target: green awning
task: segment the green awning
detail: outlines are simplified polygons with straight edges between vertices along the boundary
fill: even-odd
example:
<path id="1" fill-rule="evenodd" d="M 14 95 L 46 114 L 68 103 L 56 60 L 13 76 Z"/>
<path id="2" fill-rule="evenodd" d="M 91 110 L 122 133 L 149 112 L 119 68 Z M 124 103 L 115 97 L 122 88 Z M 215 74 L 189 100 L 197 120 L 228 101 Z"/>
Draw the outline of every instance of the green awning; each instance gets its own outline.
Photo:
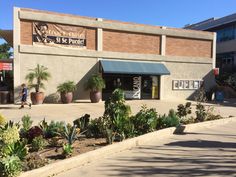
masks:
<path id="1" fill-rule="evenodd" d="M 136 62 L 130 61 L 126 61 L 108 60 L 100 60 L 100 61 L 102 68 L 103 73 L 122 74 L 131 74 L 150 75 L 169 75 L 170 73 L 169 71 L 164 64 L 156 62 L 140 62 L 134 61 Z"/>

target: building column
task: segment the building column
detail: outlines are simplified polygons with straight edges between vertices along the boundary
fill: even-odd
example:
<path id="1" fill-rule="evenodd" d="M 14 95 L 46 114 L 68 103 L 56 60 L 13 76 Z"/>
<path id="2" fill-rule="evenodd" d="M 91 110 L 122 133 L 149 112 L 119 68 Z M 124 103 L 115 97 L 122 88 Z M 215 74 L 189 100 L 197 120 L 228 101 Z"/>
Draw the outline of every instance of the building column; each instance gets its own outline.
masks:
<path id="1" fill-rule="evenodd" d="M 166 35 L 161 35 L 161 55 L 164 56 L 165 56 L 166 52 Z M 167 28 L 163 26 L 160 28 L 165 29 Z"/>
<path id="2" fill-rule="evenodd" d="M 101 28 L 97 28 L 97 51 L 103 51 L 103 29 Z M 101 18 L 97 18 L 97 21 L 103 21 L 103 19 Z"/>
<path id="3" fill-rule="evenodd" d="M 164 77 L 166 76 L 162 75 L 160 77 L 160 84 L 159 89 L 160 87 L 160 91 L 159 94 L 160 92 L 159 98 L 161 101 L 164 97 L 164 82 L 165 78 Z M 161 35 L 161 55 L 164 56 L 166 55 L 166 35 Z M 160 27 L 163 29 L 166 29 L 166 27 L 164 26 Z M 161 63 L 165 64 L 164 62 Z"/>
<path id="4" fill-rule="evenodd" d="M 213 61 L 212 66 L 214 69 L 216 66 L 216 45 L 217 35 L 215 31 L 214 33 L 214 37 L 212 47 L 212 60 L 213 58 L 212 63 Z"/>
<path id="5" fill-rule="evenodd" d="M 20 8 L 18 8 L 14 7 L 14 16 L 13 14 L 14 19 L 13 26 L 13 53 L 14 57 L 13 62 L 13 68 L 14 78 L 13 76 L 14 82 L 14 103 L 17 99 L 19 94 L 19 91 L 21 83 L 20 62 L 19 46 L 20 44 L 20 21 L 19 16 Z"/>

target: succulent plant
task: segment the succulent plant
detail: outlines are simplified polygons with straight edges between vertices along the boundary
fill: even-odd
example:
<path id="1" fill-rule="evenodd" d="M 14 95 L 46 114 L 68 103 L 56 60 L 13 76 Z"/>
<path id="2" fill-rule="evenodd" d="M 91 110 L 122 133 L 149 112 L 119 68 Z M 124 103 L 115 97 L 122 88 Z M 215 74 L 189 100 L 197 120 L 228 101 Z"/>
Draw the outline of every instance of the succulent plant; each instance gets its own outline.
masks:
<path id="1" fill-rule="evenodd" d="M 14 126 L 10 126 L 5 129 L 0 130 L 0 141 L 4 144 L 6 145 L 16 143 L 20 138 L 19 131 L 17 127 L 18 126 L 12 125 Z"/>
<path id="2" fill-rule="evenodd" d="M 38 126 L 33 126 L 33 127 L 29 129 L 27 136 L 27 137 L 30 142 L 36 137 L 43 136 L 43 130 Z"/>

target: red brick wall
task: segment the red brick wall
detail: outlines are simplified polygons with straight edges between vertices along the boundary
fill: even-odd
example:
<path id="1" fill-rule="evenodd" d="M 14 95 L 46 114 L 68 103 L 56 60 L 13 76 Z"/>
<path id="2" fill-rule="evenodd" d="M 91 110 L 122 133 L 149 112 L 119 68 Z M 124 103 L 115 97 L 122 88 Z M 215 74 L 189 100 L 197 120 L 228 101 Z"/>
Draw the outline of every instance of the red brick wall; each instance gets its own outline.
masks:
<path id="1" fill-rule="evenodd" d="M 32 22 L 23 20 L 21 20 L 20 25 L 20 31 L 21 35 L 20 38 L 21 44 L 28 45 L 32 45 L 32 32 L 33 34 L 32 30 L 33 30 L 32 26 Z"/>
<path id="2" fill-rule="evenodd" d="M 166 40 L 166 55 L 176 56 L 180 56 L 199 57 L 206 57 L 211 58 L 212 56 L 212 41 L 204 40 L 192 39 L 188 39 L 172 37 L 167 37 Z"/>
<path id="3" fill-rule="evenodd" d="M 160 36 L 154 35 L 143 34 L 135 33 L 124 32 L 109 30 L 105 30 L 104 28 L 103 33 L 103 49 L 104 51 L 121 52 L 135 53 L 144 54 L 160 54 Z"/>

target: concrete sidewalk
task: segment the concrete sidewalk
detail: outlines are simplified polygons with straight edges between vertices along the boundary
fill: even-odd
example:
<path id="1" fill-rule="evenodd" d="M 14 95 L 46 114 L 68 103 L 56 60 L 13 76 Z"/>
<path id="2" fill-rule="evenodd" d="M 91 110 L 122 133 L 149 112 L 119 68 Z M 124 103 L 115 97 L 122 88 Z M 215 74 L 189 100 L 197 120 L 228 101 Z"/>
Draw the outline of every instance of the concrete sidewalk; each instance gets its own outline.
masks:
<path id="1" fill-rule="evenodd" d="M 96 118 L 103 115 L 104 109 L 104 102 L 94 104 L 89 101 L 83 101 L 83 102 L 68 104 L 53 104 L 33 105 L 31 110 L 27 107 L 19 110 L 19 105 L 0 105 L 0 113 L 10 120 L 19 121 L 23 115 L 27 114 L 31 116 L 33 120 L 37 123 L 45 118 L 47 120 L 51 120 L 71 122 L 75 119 L 80 117 L 85 114 L 90 114 L 92 118 Z M 143 104 L 146 104 L 148 108 L 156 108 L 157 112 L 160 114 L 168 113 L 169 109 L 177 109 L 177 105 L 181 103 L 186 103 L 186 100 L 134 100 L 130 101 L 126 101 L 127 104 L 131 106 L 132 112 L 134 114 L 138 112 Z M 212 104 L 215 108 L 215 113 L 219 114 L 225 117 L 232 116 L 236 116 L 236 101 L 235 104 L 226 104 L 227 106 L 222 105 Z M 193 101 L 193 109 L 197 105 Z M 193 114 L 195 113 L 194 109 L 192 110 Z M 206 105 L 212 105 L 208 104 Z"/>
<path id="2" fill-rule="evenodd" d="M 162 141 L 156 141 L 150 142 L 144 146 L 140 146 L 131 150 L 122 152 L 116 154 L 100 160 L 99 162 L 91 163 L 81 167 L 73 169 L 57 175 L 57 177 L 76 177 L 80 176 L 87 177 L 123 176 L 127 177 L 152 176 L 168 177 L 211 176 L 217 177 L 218 176 L 236 176 L 236 133 L 235 129 L 236 125 L 236 119 L 222 125 L 216 125 L 209 128 L 196 128 L 192 131 L 188 132 L 184 135 L 174 135 L 167 139 L 163 139 Z"/>

